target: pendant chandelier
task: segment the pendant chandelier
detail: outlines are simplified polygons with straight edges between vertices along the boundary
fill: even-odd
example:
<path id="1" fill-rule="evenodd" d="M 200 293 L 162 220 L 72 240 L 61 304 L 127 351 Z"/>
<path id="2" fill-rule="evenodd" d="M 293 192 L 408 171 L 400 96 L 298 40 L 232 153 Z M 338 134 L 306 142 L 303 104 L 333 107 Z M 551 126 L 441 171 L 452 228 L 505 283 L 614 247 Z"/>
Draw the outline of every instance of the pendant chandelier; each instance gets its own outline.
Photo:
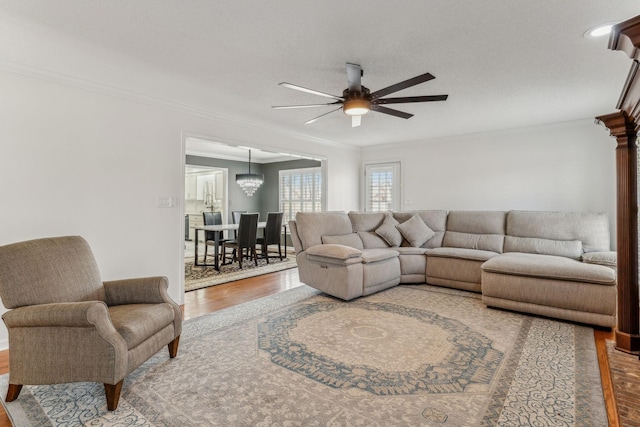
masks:
<path id="1" fill-rule="evenodd" d="M 251 173 L 251 150 L 249 150 L 249 169 L 248 173 L 236 174 L 236 180 L 237 184 L 241 187 L 248 196 L 252 196 L 255 192 L 262 184 L 264 181 L 264 174 L 259 174 Z"/>

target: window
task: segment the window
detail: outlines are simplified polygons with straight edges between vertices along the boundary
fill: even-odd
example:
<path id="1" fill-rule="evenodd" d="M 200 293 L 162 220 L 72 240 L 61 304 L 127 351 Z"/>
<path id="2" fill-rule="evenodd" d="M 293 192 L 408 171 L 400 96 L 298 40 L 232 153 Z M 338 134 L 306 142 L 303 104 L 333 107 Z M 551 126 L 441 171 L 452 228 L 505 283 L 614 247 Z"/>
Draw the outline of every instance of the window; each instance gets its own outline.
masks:
<path id="1" fill-rule="evenodd" d="M 365 164 L 365 211 L 372 212 L 387 211 L 392 210 L 396 211 L 400 209 L 400 199 L 399 195 L 400 179 L 400 162 L 395 162 L 391 163 Z"/>
<path id="2" fill-rule="evenodd" d="M 322 176 L 320 167 L 302 169 L 284 170 L 279 171 L 279 177 L 280 187 L 279 191 L 280 205 L 280 210 L 284 213 L 283 220 L 287 221 L 295 219 L 296 212 L 318 212 L 323 210 L 322 195 Z"/>

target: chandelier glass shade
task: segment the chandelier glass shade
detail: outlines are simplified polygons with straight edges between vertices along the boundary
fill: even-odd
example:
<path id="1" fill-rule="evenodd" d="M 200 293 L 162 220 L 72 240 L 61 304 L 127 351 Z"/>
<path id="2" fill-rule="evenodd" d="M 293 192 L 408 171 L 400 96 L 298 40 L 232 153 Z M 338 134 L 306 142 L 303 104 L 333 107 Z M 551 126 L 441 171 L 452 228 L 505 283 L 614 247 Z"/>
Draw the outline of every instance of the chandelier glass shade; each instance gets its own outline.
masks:
<path id="1" fill-rule="evenodd" d="M 243 190 L 248 196 L 252 196 L 255 192 L 262 184 L 264 181 L 264 174 L 259 174 L 251 173 L 251 150 L 249 150 L 249 169 L 247 173 L 236 174 L 236 182 Z"/>

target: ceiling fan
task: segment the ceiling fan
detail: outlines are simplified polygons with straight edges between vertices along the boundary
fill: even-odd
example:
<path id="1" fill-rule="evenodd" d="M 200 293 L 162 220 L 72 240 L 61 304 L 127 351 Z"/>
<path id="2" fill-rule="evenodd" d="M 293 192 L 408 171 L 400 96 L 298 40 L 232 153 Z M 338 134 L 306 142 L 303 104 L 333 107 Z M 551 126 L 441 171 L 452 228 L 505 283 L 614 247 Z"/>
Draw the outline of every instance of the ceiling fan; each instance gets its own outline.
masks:
<path id="1" fill-rule="evenodd" d="M 426 73 L 373 92 L 360 84 L 363 71 L 359 64 L 346 63 L 348 88 L 344 90 L 342 96 L 338 96 L 310 89 L 300 86 L 284 82 L 279 84 L 284 87 L 333 99 L 334 103 L 281 106 L 273 106 L 272 109 L 291 109 L 321 107 L 339 105 L 339 107 L 305 122 L 305 124 L 310 124 L 327 115 L 341 109 L 348 115 L 352 116 L 352 127 L 360 126 L 362 116 L 370 111 L 370 110 L 406 119 L 414 115 L 383 106 L 385 104 L 395 104 L 419 102 L 445 101 L 449 95 L 439 95 L 384 98 L 382 97 L 436 78 L 431 73 Z"/>

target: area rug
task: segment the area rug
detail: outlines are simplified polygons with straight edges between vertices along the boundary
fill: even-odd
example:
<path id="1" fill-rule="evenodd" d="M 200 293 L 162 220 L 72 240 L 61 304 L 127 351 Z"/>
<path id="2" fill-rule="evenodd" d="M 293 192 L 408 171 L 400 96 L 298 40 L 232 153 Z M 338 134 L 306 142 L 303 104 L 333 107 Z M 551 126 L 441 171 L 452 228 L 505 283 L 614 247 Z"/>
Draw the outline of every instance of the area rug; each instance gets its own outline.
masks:
<path id="1" fill-rule="evenodd" d="M 169 359 L 164 349 L 126 378 L 118 410 L 108 413 L 101 384 L 81 383 L 50 386 L 25 386 L 16 402 L 3 403 L 15 425 L 22 427 L 46 425 L 135 426 L 452 426 L 607 426 L 592 328 L 486 308 L 475 294 L 422 285 L 405 285 L 349 302 L 331 298 L 305 286 L 185 322 L 177 359 Z M 0 394 L 6 393 L 8 377 L 0 376 Z"/>
<path id="2" fill-rule="evenodd" d="M 281 261 L 279 258 L 270 258 L 268 265 L 265 259 L 258 259 L 258 266 L 252 261 L 244 261 L 242 270 L 237 263 L 229 264 L 220 266 L 220 271 L 216 271 L 213 267 L 200 267 L 194 265 L 194 258 L 185 258 L 185 291 L 190 291 L 233 281 L 289 269 L 297 267 L 295 256 L 290 254 Z"/>

